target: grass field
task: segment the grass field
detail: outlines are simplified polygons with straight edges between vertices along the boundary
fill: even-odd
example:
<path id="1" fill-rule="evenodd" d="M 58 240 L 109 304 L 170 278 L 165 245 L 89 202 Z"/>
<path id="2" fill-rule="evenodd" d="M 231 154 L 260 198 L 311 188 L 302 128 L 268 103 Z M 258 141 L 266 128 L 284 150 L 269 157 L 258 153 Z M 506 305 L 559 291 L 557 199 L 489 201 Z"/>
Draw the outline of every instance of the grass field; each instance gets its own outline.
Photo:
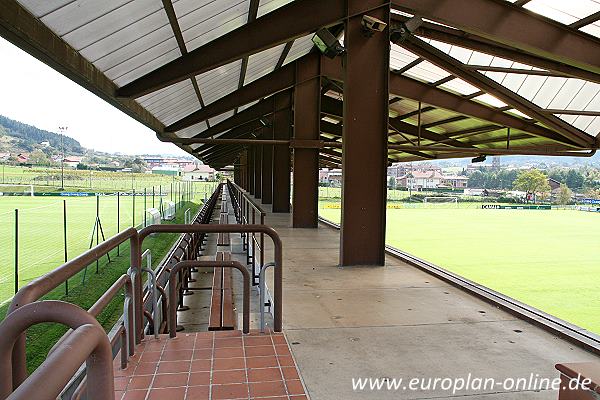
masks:
<path id="1" fill-rule="evenodd" d="M 387 209 L 387 243 L 391 245 L 565 320 L 600 334 L 600 320 L 597 315 L 600 304 L 600 214 L 569 210 L 483 210 L 472 204 L 457 207 L 449 205 L 433 207 Z M 340 221 L 340 209 L 325 207 L 328 202 L 321 202 L 320 215 L 335 222 Z"/>
<path id="2" fill-rule="evenodd" d="M 15 209 L 19 208 L 19 286 L 61 265 L 64 261 L 63 218 L 63 199 L 67 205 L 67 241 L 68 259 L 73 258 L 89 248 L 96 215 L 96 197 L 48 197 L 0 196 L 0 305 L 14 295 L 15 233 Z M 111 237 L 119 231 L 134 224 L 133 196 L 121 196 L 117 207 L 117 196 L 99 196 L 100 219 L 105 237 Z M 144 195 L 135 197 L 135 225 L 143 224 L 144 220 Z M 196 194 L 194 201 L 199 201 L 204 198 L 204 192 L 208 196 L 214 183 L 195 183 Z M 146 207 L 152 207 L 152 196 L 146 196 Z M 117 226 L 117 211 L 119 209 L 120 230 Z M 158 208 L 159 197 L 155 195 L 154 204 Z M 170 194 L 162 197 L 164 202 L 171 199 Z"/>

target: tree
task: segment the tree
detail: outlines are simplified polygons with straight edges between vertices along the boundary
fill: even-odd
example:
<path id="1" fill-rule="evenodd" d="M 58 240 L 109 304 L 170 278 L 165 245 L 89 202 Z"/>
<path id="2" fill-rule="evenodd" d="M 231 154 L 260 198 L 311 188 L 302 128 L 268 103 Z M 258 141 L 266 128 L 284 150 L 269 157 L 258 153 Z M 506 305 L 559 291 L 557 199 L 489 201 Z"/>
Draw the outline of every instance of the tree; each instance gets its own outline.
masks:
<path id="1" fill-rule="evenodd" d="M 585 177 L 578 171 L 573 169 L 569 169 L 567 173 L 565 178 L 566 182 L 565 182 L 568 187 L 572 189 L 577 189 L 582 188 L 584 183 Z"/>
<path id="2" fill-rule="evenodd" d="M 392 189 L 395 188 L 395 181 L 394 177 L 392 177 L 390 176 L 388 180 L 388 188 Z"/>
<path id="3" fill-rule="evenodd" d="M 514 188 L 525 192 L 529 195 L 533 195 L 534 197 L 538 194 L 550 191 L 550 187 L 548 183 L 548 177 L 540 171 L 536 169 L 530 169 L 532 170 L 521 171 L 518 175 L 514 182 Z"/>
<path id="4" fill-rule="evenodd" d="M 563 184 L 561 184 L 559 190 L 557 200 L 558 204 L 564 205 L 568 204 L 571 200 L 572 196 L 572 192 L 567 185 Z"/>
<path id="5" fill-rule="evenodd" d="M 484 188 L 485 178 L 484 174 L 480 171 L 474 171 L 470 176 L 468 180 L 468 187 L 471 188 Z"/>
<path id="6" fill-rule="evenodd" d="M 34 150 L 30 155 L 29 160 L 32 164 L 41 165 L 47 165 L 51 162 L 47 156 L 43 151 L 39 150 Z"/>

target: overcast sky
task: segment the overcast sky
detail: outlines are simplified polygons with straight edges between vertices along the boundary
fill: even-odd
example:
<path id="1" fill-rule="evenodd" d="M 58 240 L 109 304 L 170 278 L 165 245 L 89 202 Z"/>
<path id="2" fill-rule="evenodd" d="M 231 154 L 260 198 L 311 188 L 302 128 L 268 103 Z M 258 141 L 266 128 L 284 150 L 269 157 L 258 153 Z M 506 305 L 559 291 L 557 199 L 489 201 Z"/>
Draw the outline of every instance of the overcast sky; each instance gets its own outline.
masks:
<path id="1" fill-rule="evenodd" d="M 119 152 L 127 154 L 174 154 L 183 155 L 188 154 L 173 144 L 159 142 L 154 132 L 54 70 L 0 37 L 0 114 L 12 119 L 53 132 L 58 132 L 58 126 L 68 126 L 66 134 L 78 140 L 84 147 L 107 152 Z"/>

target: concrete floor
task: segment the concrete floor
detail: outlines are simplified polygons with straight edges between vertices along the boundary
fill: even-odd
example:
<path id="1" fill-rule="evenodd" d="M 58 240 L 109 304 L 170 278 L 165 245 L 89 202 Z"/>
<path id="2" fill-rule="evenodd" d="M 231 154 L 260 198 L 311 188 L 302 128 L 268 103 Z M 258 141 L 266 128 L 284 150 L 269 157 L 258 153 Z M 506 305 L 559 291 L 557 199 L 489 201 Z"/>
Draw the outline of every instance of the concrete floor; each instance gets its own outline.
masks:
<path id="1" fill-rule="evenodd" d="M 554 368 L 555 363 L 594 360 L 599 361 L 597 357 L 521 320 L 388 255 L 385 267 L 338 268 L 339 232 L 323 225 L 316 229 L 290 229 L 290 215 L 268 213 L 266 224 L 274 227 L 283 239 L 284 259 L 284 300 L 283 311 L 284 329 L 311 399 L 459 399 L 557 399 L 557 392 L 551 390 L 537 391 L 506 389 L 501 385 L 506 378 L 528 378 L 532 376 L 555 378 L 559 375 Z M 473 378 L 494 378 L 501 381 L 498 386 L 487 390 L 442 390 L 440 382 L 435 390 L 355 391 L 352 386 L 352 378 L 402 378 L 404 382 L 412 378 L 467 378 L 470 373 Z"/>
<path id="2" fill-rule="evenodd" d="M 557 392 L 550 390 L 537 391 L 503 388 L 504 379 L 529 379 L 532 374 L 541 378 L 555 378 L 559 376 L 553 365 L 559 362 L 598 361 L 597 357 L 519 319 L 392 257 L 387 256 L 385 267 L 338 268 L 339 232 L 323 225 L 316 229 L 290 229 L 290 214 L 267 214 L 266 223 L 276 229 L 283 241 L 284 257 L 284 299 L 283 312 L 284 330 L 310 398 L 314 400 L 355 399 L 457 399 L 462 398 L 487 400 L 506 399 L 557 399 Z M 499 386 L 478 390 L 444 390 L 439 381 L 435 389 L 410 391 L 405 383 L 414 378 L 434 379 L 451 378 L 467 378 L 470 373 L 472 378 L 495 378 Z M 186 297 L 185 303 L 192 309 L 179 314 L 178 322 L 186 327 L 186 331 L 206 330 L 211 291 L 197 291 L 197 295 Z M 352 378 L 376 378 L 403 379 L 399 390 L 353 390 Z M 233 258 L 245 262 L 239 235 L 231 235 Z M 252 288 L 252 328 L 258 328 L 258 311 L 257 290 Z M 234 275 L 237 310 L 241 310 L 241 289 L 239 276 Z M 211 286 L 212 274 L 200 274 L 196 286 Z M 205 254 L 214 255 L 216 248 L 215 237 L 209 237 Z M 269 238 L 265 237 L 267 251 L 266 262 L 272 261 L 272 248 Z M 273 270 L 269 268 L 267 283 L 272 287 Z M 235 221 L 230 207 L 230 222 Z M 215 213 L 217 222 L 219 210 L 217 206 Z"/>

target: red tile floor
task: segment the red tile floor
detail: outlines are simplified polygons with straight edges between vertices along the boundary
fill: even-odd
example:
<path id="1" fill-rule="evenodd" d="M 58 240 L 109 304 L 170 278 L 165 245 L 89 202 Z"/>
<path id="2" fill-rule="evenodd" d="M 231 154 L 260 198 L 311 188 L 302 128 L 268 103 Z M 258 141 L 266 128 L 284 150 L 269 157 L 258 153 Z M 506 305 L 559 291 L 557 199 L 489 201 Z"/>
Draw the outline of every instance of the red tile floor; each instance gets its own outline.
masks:
<path id="1" fill-rule="evenodd" d="M 179 333 L 175 339 L 169 339 L 167 335 L 161 335 L 158 340 L 147 336 L 141 345 L 136 347 L 136 354 L 131 358 L 127 368 L 122 370 L 118 364 L 119 356 L 115 358 L 115 399 L 126 400 L 148 400 L 163 399 L 170 400 L 199 399 L 237 399 L 304 400 L 308 399 L 284 335 L 280 333 L 264 333 L 252 332 L 248 335 L 242 335 L 240 331 L 219 331 L 213 332 Z"/>

